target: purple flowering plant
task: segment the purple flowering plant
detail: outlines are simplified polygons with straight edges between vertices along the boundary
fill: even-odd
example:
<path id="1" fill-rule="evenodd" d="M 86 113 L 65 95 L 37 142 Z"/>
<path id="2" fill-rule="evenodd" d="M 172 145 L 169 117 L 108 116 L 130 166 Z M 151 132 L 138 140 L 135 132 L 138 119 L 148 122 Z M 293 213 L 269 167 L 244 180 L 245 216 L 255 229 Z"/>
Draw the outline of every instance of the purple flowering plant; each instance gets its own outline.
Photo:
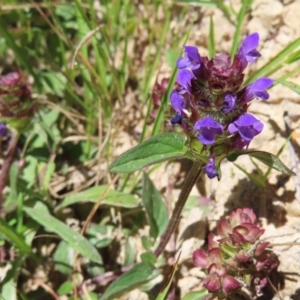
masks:
<path id="1" fill-rule="evenodd" d="M 221 162 L 226 158 L 230 161 L 235 161 L 238 156 L 246 154 L 261 161 L 269 167 L 290 175 L 295 175 L 275 155 L 262 151 L 248 149 L 252 140 L 263 131 L 264 124 L 247 110 L 253 101 L 266 101 L 269 97 L 268 89 L 275 82 L 271 79 L 266 77 L 258 78 L 249 84 L 244 84 L 244 71 L 248 65 L 261 56 L 257 49 L 259 42 L 259 33 L 252 33 L 243 40 L 235 55 L 231 58 L 228 54 L 223 53 L 215 55 L 210 59 L 205 56 L 201 56 L 196 47 L 192 46 L 184 46 L 184 53 L 177 61 L 176 65 L 178 69 L 176 81 L 174 88 L 170 93 L 170 103 L 174 113 L 169 123 L 171 127 L 180 126 L 186 135 L 186 140 L 182 139 L 179 134 L 171 132 L 155 135 L 142 143 L 119 156 L 110 166 L 111 170 L 115 172 L 130 172 L 141 168 L 147 165 L 174 158 L 187 158 L 193 160 L 194 164 L 187 177 L 167 228 L 161 238 L 161 242 L 154 252 L 156 256 L 160 255 L 178 223 L 182 209 L 192 187 L 198 178 L 201 171 L 205 172 L 208 178 L 212 179 L 216 177 L 221 180 Z"/>
<path id="2" fill-rule="evenodd" d="M 288 168 L 273 154 L 263 151 L 249 149 L 252 140 L 263 131 L 264 125 L 257 117 L 247 111 L 252 101 L 267 101 L 269 97 L 268 89 L 274 84 L 274 80 L 267 77 L 258 77 L 251 81 L 245 78 L 244 72 L 249 63 L 254 63 L 261 55 L 257 49 L 259 44 L 259 33 L 252 33 L 244 39 L 232 57 L 225 53 L 218 54 L 210 58 L 200 55 L 197 47 L 186 45 L 182 56 L 177 60 L 176 67 L 178 71 L 175 84 L 172 90 L 165 87 L 163 95 L 169 95 L 169 100 L 174 114 L 169 120 L 169 132 L 155 135 L 119 156 L 110 166 L 110 171 L 124 173 L 131 172 L 152 164 L 171 159 L 185 158 L 192 160 L 194 164 L 186 178 L 172 214 L 167 224 L 165 223 L 167 216 L 162 218 L 160 231 L 152 212 L 148 212 L 152 235 L 154 239 L 160 236 L 160 240 L 153 253 L 156 258 L 160 256 L 178 225 L 182 210 L 193 186 L 196 182 L 201 172 L 205 173 L 209 179 L 221 179 L 221 162 L 225 159 L 233 162 L 241 155 L 247 155 L 260 161 L 269 167 L 289 175 L 296 175 Z M 267 283 L 267 275 L 277 266 L 278 262 L 272 252 L 266 249 L 268 243 L 258 240 L 264 231 L 259 225 L 253 212 L 249 209 L 242 209 L 232 213 L 228 219 L 222 219 L 218 227 L 218 234 L 219 238 L 215 239 L 211 233 L 208 251 L 198 250 L 194 252 L 193 258 L 194 264 L 202 268 L 207 276 L 204 281 L 204 286 L 206 290 L 221 299 L 233 292 L 243 291 L 251 299 L 261 294 L 261 290 Z M 159 120 L 161 108 L 154 104 L 155 116 Z M 174 132 L 176 127 L 181 127 L 186 139 L 182 138 L 180 134 Z M 146 210 L 155 206 L 151 204 Z M 154 103 L 159 103 L 156 98 Z"/>

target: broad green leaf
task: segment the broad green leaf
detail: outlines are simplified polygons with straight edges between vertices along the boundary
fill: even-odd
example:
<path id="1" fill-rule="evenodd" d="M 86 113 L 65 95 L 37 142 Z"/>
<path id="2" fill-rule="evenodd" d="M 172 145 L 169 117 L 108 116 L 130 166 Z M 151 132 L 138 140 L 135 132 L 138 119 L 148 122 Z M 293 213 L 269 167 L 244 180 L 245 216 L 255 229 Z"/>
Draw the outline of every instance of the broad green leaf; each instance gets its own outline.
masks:
<path id="1" fill-rule="evenodd" d="M 173 133 L 164 133 L 152 137 L 133 148 L 129 150 L 121 155 L 111 164 L 110 169 L 113 172 L 118 172 L 122 173 L 131 172 L 142 168 L 148 165 L 163 161 L 172 158 L 178 158 L 184 156 L 188 149 L 186 145 L 184 140 L 177 134 Z"/>
<path id="2" fill-rule="evenodd" d="M 55 268 L 55 269 L 63 274 L 68 275 L 72 274 L 73 270 L 74 258 L 75 250 L 69 244 L 64 241 L 61 241 L 56 248 L 53 256 L 53 260 Z"/>
<path id="3" fill-rule="evenodd" d="M 152 253 L 154 252 L 145 252 L 143 253 L 142 253 L 140 257 L 141 257 L 141 261 L 144 262 L 148 262 L 152 264 L 155 264 L 157 259 L 157 257 Z"/>
<path id="4" fill-rule="evenodd" d="M 65 224 L 51 215 L 49 214 L 48 210 L 45 205 L 38 201 L 33 208 L 29 207 L 24 207 L 24 211 L 31 217 L 40 224 L 46 228 L 50 231 L 55 233 L 59 236 L 78 252 L 82 255 L 96 262 L 101 263 L 102 259 L 98 252 L 92 244 L 84 237 L 79 233 L 73 230 Z"/>
<path id="5" fill-rule="evenodd" d="M 208 295 L 208 291 L 205 289 L 203 289 L 199 291 L 192 292 L 184 296 L 182 300 L 199 300 L 206 299 L 204 298 Z"/>
<path id="6" fill-rule="evenodd" d="M 56 211 L 58 211 L 65 207 L 69 206 L 76 203 L 85 202 L 89 202 L 96 203 L 102 196 L 109 187 L 106 185 L 99 186 L 93 187 L 81 192 L 70 195 L 63 199 L 61 203 L 56 207 Z M 138 206 L 138 200 L 132 195 L 117 191 L 110 189 L 103 198 L 101 203 L 104 204 L 113 206 L 130 208 Z"/>
<path id="7" fill-rule="evenodd" d="M 31 249 L 26 243 L 24 240 L 24 237 L 15 231 L 5 220 L 1 218 L 0 221 L 0 232 L 5 235 L 8 240 L 8 241 L 17 246 L 21 253 L 28 254 L 32 253 Z"/>
<path id="8" fill-rule="evenodd" d="M 69 293 L 73 290 L 74 286 L 74 284 L 70 281 L 65 281 L 65 282 L 61 284 L 57 291 L 58 295 L 65 295 Z"/>
<path id="9" fill-rule="evenodd" d="M 244 155 L 246 154 L 252 157 L 257 159 L 266 165 L 283 173 L 290 175 L 296 175 L 296 174 L 283 164 L 279 158 L 272 154 L 267 152 L 261 151 L 246 151 L 240 150 L 234 152 L 230 154 L 227 158 L 229 161 L 235 161 L 240 155 Z"/>
<path id="10" fill-rule="evenodd" d="M 148 280 L 151 279 L 151 275 L 154 270 L 154 266 L 149 263 L 140 263 L 135 266 L 129 271 L 121 276 L 115 281 L 111 284 L 102 296 L 100 300 L 118 299 L 120 295 L 133 289 L 144 283 Z"/>
<path id="11" fill-rule="evenodd" d="M 277 81 L 276 79 L 276 82 L 281 84 L 287 87 L 298 94 L 300 94 L 300 85 L 293 82 L 288 81 L 284 80 L 282 80 L 278 79 Z"/>
<path id="12" fill-rule="evenodd" d="M 174 266 L 170 275 L 167 282 L 164 287 L 160 292 L 156 299 L 157 300 L 163 300 L 165 299 L 168 292 L 173 281 L 173 278 L 177 269 L 178 263 L 180 257 L 180 253 L 179 255 Z"/>
<path id="13" fill-rule="evenodd" d="M 161 235 L 165 230 L 168 224 L 168 214 L 166 206 L 163 201 L 161 195 L 154 185 L 151 180 L 145 172 L 143 178 L 143 191 L 142 198 L 148 217 L 150 225 L 150 235 L 155 238 Z"/>

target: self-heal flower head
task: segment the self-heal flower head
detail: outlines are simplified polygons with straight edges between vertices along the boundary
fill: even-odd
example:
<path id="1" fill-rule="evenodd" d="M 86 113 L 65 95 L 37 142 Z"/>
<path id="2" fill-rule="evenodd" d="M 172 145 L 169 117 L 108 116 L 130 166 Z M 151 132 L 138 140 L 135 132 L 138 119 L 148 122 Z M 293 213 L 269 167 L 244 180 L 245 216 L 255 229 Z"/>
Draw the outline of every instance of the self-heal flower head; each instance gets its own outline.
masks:
<path id="1" fill-rule="evenodd" d="M 248 102 L 255 98 L 259 98 L 263 100 L 267 100 L 269 97 L 269 95 L 267 91 L 266 91 L 273 83 L 275 81 L 269 78 L 262 77 L 262 78 L 257 79 L 256 81 L 245 87 L 245 93 L 243 98 L 242 99 L 243 102 Z"/>
<path id="2" fill-rule="evenodd" d="M 198 51 L 197 47 L 191 46 L 184 46 L 185 53 L 184 53 L 183 57 L 181 57 L 177 60 L 177 64 L 176 64 L 179 69 L 188 68 L 192 70 L 195 70 L 199 68 L 201 64 L 201 57 Z"/>
<path id="3" fill-rule="evenodd" d="M 253 33 L 245 38 L 240 47 L 238 53 L 238 55 L 242 63 L 243 70 L 244 69 L 245 69 L 248 63 L 248 62 L 253 63 L 255 62 L 255 58 L 257 58 L 261 56 L 261 54 L 255 49 L 258 47 L 259 39 L 259 34 L 257 33 Z"/>
<path id="4" fill-rule="evenodd" d="M 256 98 L 265 100 L 269 98 L 267 90 L 274 82 L 268 78 L 259 78 L 248 86 L 242 83 L 245 76 L 243 72 L 247 65 L 261 55 L 257 50 L 259 39 L 258 33 L 253 33 L 246 37 L 233 57 L 225 53 L 219 53 L 210 58 L 200 55 L 197 48 L 193 46 L 184 46 L 184 53 L 177 61 L 178 73 L 175 88 L 170 97 L 171 105 L 176 113 L 169 122 L 173 125 L 179 124 L 188 137 L 187 142 L 194 157 L 203 163 L 203 169 L 209 178 L 220 177 L 219 167 L 222 160 L 239 149 L 247 148 L 254 137 L 262 131 L 264 125 L 252 115 L 247 114 L 248 102 Z"/>
<path id="5" fill-rule="evenodd" d="M 221 218 L 217 228 L 218 236 L 214 236 L 211 232 L 208 237 L 208 250 L 206 251 L 199 249 L 193 252 L 193 262 L 195 266 L 200 267 L 206 276 L 203 281 L 203 287 L 219 299 L 227 299 L 230 294 L 241 295 L 247 294 L 250 299 L 255 299 L 261 294 L 262 288 L 266 285 L 268 276 L 272 270 L 278 266 L 278 260 L 275 254 L 271 250 L 267 249 L 268 242 L 259 240 L 260 236 L 263 234 L 264 230 L 257 221 L 256 216 L 251 208 L 244 208 L 233 211 L 230 216 Z"/>
<path id="6" fill-rule="evenodd" d="M 199 132 L 198 138 L 201 143 L 205 145 L 210 145 L 214 143 L 215 141 L 215 136 L 223 133 L 223 128 L 221 124 L 214 120 L 211 116 L 207 116 L 197 121 L 194 126 L 194 130 Z"/>
<path id="7" fill-rule="evenodd" d="M 239 133 L 239 137 L 243 140 L 241 142 L 242 147 L 244 142 L 244 145 L 248 146 L 252 139 L 262 131 L 264 126 L 262 122 L 257 119 L 253 116 L 247 113 L 246 113 L 237 118 L 234 122 L 229 125 L 228 130 L 231 134 Z"/>

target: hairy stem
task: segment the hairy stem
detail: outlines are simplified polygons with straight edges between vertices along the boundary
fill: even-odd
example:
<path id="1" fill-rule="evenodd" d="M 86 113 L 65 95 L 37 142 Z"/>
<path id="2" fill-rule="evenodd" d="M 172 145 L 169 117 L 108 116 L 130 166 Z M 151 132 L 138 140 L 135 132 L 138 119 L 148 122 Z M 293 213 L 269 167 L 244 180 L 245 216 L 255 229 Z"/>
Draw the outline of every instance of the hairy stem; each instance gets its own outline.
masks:
<path id="1" fill-rule="evenodd" d="M 19 136 L 19 133 L 14 132 L 9 143 L 6 156 L 5 156 L 1 170 L 0 177 L 0 216 L 4 216 L 3 205 L 3 191 L 6 184 L 7 178 L 9 173 L 10 167 L 12 163 Z"/>
<path id="2" fill-rule="evenodd" d="M 184 182 L 183 187 L 180 194 L 172 215 L 167 228 L 165 232 L 162 236 L 159 244 L 157 248 L 155 249 L 154 254 L 155 254 L 157 258 L 162 252 L 170 239 L 170 238 L 172 234 L 176 229 L 178 225 L 180 219 L 181 213 L 187 200 L 190 193 L 202 170 L 203 164 L 202 164 L 198 162 L 194 162 L 193 166 Z"/>

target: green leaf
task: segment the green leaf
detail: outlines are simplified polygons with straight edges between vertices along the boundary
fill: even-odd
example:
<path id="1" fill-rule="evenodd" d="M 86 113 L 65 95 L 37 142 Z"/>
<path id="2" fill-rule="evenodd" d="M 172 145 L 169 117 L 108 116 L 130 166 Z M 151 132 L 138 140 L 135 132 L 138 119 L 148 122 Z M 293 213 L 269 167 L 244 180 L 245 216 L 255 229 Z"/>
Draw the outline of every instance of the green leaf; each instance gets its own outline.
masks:
<path id="1" fill-rule="evenodd" d="M 1 218 L 0 221 L 0 232 L 5 235 L 8 240 L 9 241 L 13 244 L 17 246 L 22 253 L 28 254 L 32 253 L 31 249 L 26 243 L 24 240 L 24 237 L 16 232 L 5 220 Z"/>
<path id="2" fill-rule="evenodd" d="M 53 256 L 53 260 L 55 267 L 55 269 L 63 274 L 68 275 L 72 274 L 73 271 L 74 257 L 75 252 L 73 248 L 69 244 L 64 241 L 61 241 L 56 248 Z"/>
<path id="3" fill-rule="evenodd" d="M 172 271 L 168 279 L 167 283 L 164 287 L 160 292 L 156 299 L 157 300 L 164 300 L 168 292 L 173 281 L 173 278 L 177 269 L 179 259 L 180 255 L 180 253 L 173 268 L 172 267 Z"/>
<path id="4" fill-rule="evenodd" d="M 150 225 L 150 235 L 155 238 L 161 235 L 165 230 L 168 224 L 168 214 L 167 209 L 162 199 L 161 195 L 152 182 L 146 173 L 144 173 L 143 180 L 143 193 L 142 198 L 148 217 Z"/>
<path id="5" fill-rule="evenodd" d="M 279 83 L 287 87 L 298 94 L 300 94 L 300 85 L 293 82 L 288 81 L 284 80 L 277 79 L 276 82 L 277 83 Z"/>
<path id="6" fill-rule="evenodd" d="M 143 262 L 148 262 L 152 264 L 155 264 L 157 259 L 157 257 L 152 253 L 154 252 L 145 252 L 140 255 L 142 263 Z"/>
<path id="7" fill-rule="evenodd" d="M 42 225 L 50 231 L 55 233 L 58 235 L 72 247 L 83 256 L 88 258 L 95 262 L 102 263 L 102 259 L 98 252 L 92 244 L 84 237 L 79 233 L 73 230 L 65 224 L 49 214 L 48 210 L 45 205 L 38 201 L 33 208 L 29 207 L 24 207 L 24 211 L 37 222 Z"/>
<path id="8" fill-rule="evenodd" d="M 227 159 L 232 162 L 236 160 L 240 155 L 244 155 L 246 154 L 252 157 L 257 159 L 266 165 L 283 173 L 290 175 L 296 175 L 296 174 L 283 164 L 279 158 L 272 154 L 267 152 L 261 151 L 248 151 L 238 150 L 240 151 L 235 151 L 228 156 Z"/>
<path id="9" fill-rule="evenodd" d="M 154 270 L 154 266 L 149 263 L 140 263 L 135 266 L 129 271 L 121 276 L 115 281 L 111 284 L 99 300 L 107 300 L 115 298 L 119 298 L 118 296 L 135 288 L 149 280 L 151 275 Z"/>
<path id="10" fill-rule="evenodd" d="M 131 208 L 138 206 L 138 200 L 132 195 L 117 191 L 109 189 L 108 185 L 102 185 L 100 186 L 93 187 L 81 192 L 70 195 L 63 199 L 61 203 L 57 206 L 55 210 L 58 211 L 65 207 L 69 206 L 76 203 L 85 202 L 89 202 L 96 203 L 101 198 L 104 193 L 108 190 L 107 194 L 103 198 L 101 203 L 107 205 L 120 207 Z"/>
<path id="11" fill-rule="evenodd" d="M 208 291 L 205 289 L 203 289 L 199 291 L 192 292 L 184 296 L 182 300 L 199 300 L 206 299 L 204 298 L 208 295 Z"/>
<path id="12" fill-rule="evenodd" d="M 265 183 L 263 177 L 258 177 L 248 172 L 243 168 L 237 164 L 234 163 L 235 166 L 245 174 L 246 174 L 249 179 L 256 184 L 259 188 L 263 188 L 265 187 Z"/>
<path id="13" fill-rule="evenodd" d="M 209 30 L 208 47 L 209 57 L 212 58 L 215 54 L 216 50 L 215 52 L 215 40 L 214 29 L 214 25 L 213 20 L 211 15 L 210 17 L 210 26 Z"/>
<path id="14" fill-rule="evenodd" d="M 241 33 L 243 23 L 247 13 L 250 8 L 252 4 L 253 0 L 243 0 L 242 3 L 242 5 L 237 17 L 236 31 L 235 32 L 232 46 L 231 51 L 231 57 L 233 58 L 236 53 L 238 49 L 238 44 L 239 46 Z"/>
<path id="15" fill-rule="evenodd" d="M 69 293 L 73 290 L 74 286 L 74 284 L 73 283 L 69 281 L 65 281 L 65 282 L 61 284 L 57 291 L 58 295 L 65 295 Z"/>
<path id="16" fill-rule="evenodd" d="M 177 1 L 174 1 L 174 3 L 178 3 L 186 5 L 198 6 L 203 7 L 212 7 L 212 8 L 216 7 L 216 4 L 212 1 L 208 1 L 192 0 L 181 0 Z"/>
<path id="17" fill-rule="evenodd" d="M 173 133 L 164 133 L 152 137 L 133 148 L 129 150 L 121 155 L 111 164 L 110 169 L 113 172 L 118 172 L 122 173 L 131 172 L 142 168 L 148 165 L 152 164 L 172 158 L 178 158 L 184 156 L 188 149 L 186 145 L 184 140 L 177 134 Z"/>

